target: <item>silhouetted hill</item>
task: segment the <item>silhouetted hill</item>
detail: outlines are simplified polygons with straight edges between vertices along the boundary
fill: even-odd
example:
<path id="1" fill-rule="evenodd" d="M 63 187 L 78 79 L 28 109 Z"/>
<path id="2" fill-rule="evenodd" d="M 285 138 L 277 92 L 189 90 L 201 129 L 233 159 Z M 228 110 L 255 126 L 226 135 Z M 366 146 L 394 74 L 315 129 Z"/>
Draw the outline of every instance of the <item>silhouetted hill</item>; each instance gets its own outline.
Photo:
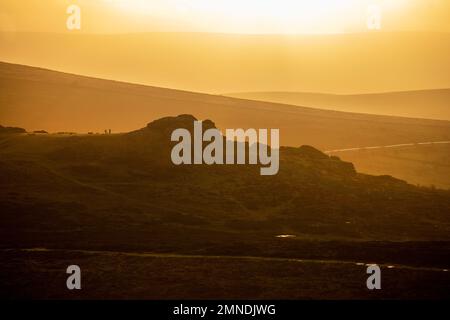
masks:
<path id="1" fill-rule="evenodd" d="M 0 134 L 15 134 L 26 133 L 26 130 L 22 128 L 14 127 L 4 127 L 0 125 Z"/>
<path id="2" fill-rule="evenodd" d="M 132 137 L 141 136 L 150 139 L 155 143 L 159 142 L 168 144 L 170 141 L 170 137 L 172 132 L 177 129 L 180 128 L 188 129 L 192 136 L 194 135 L 193 128 L 193 124 L 197 119 L 191 115 L 186 114 L 173 117 L 170 116 L 155 120 L 147 124 L 148 125 L 144 128 L 128 133 L 128 136 L 134 136 Z M 212 128 L 216 128 L 215 124 L 210 120 L 204 120 L 202 123 L 202 127 L 204 131 Z"/>
<path id="3" fill-rule="evenodd" d="M 260 176 L 258 165 L 199 165 L 175 166 L 170 161 L 170 132 L 179 126 L 192 128 L 193 116 L 183 115 L 176 117 L 168 117 L 151 122 L 145 128 L 127 134 L 70 136 L 37 135 L 33 136 L 18 136 L 0 143 L 2 187 L 14 193 L 2 192 L 0 201 L 4 218 L 3 231 L 15 230 L 14 241 L 25 241 L 18 238 L 28 239 L 30 230 L 39 230 L 46 238 L 35 235 L 31 241 L 36 246 L 50 238 L 55 239 L 60 229 L 68 229 L 85 234 L 78 244 L 91 239 L 105 244 L 119 241 L 102 235 L 111 234 L 126 226 L 128 232 L 145 238 L 144 229 L 173 228 L 194 228 L 208 232 L 215 230 L 222 232 L 247 232 L 259 234 L 295 234 L 304 239 L 401 240 L 448 240 L 450 228 L 450 192 L 416 187 L 388 176 L 373 176 L 357 173 L 352 164 L 324 154 L 313 147 L 305 146 L 299 148 L 285 147 L 280 148 L 280 170 L 277 176 Z M 211 121 L 205 121 L 207 127 L 215 126 Z"/>
<path id="4" fill-rule="evenodd" d="M 266 297 L 266 284 L 253 293 L 260 279 L 271 279 L 269 287 L 275 290 L 274 298 L 285 297 L 374 297 L 366 290 L 366 263 L 382 263 L 385 287 L 377 298 L 410 297 L 407 288 L 421 288 L 413 296 L 437 297 L 448 296 L 448 278 L 443 268 L 448 269 L 450 236 L 450 192 L 416 187 L 388 176 L 371 176 L 358 173 L 352 164 L 325 154 L 310 146 L 280 148 L 280 172 L 275 176 L 260 176 L 259 166 L 241 165 L 198 165 L 174 166 L 169 159 L 171 130 L 180 126 L 192 131 L 193 116 L 183 115 L 155 120 L 141 129 L 129 133 L 96 135 L 9 135 L 0 137 L 0 205 L 2 218 L 0 225 L 0 255 L 6 263 L 1 265 L 4 289 L 12 296 L 66 297 L 68 290 L 61 289 L 67 265 L 74 261 L 83 266 L 84 287 L 81 298 L 128 297 L 146 298 L 237 297 Z M 311 289 L 298 293 L 299 279 Z M 211 271 L 215 275 L 198 289 L 198 279 L 211 277 Z M 212 121 L 204 121 L 205 128 L 214 126 Z M 123 291 L 114 294 L 118 282 Z M 316 284 L 328 282 L 325 290 Z M 20 286 L 25 280 L 27 284 L 25 292 Z M 286 289 L 286 282 L 297 284 Z M 111 285 L 111 276 L 118 281 Z M 277 235 L 292 235 L 288 239 Z"/>

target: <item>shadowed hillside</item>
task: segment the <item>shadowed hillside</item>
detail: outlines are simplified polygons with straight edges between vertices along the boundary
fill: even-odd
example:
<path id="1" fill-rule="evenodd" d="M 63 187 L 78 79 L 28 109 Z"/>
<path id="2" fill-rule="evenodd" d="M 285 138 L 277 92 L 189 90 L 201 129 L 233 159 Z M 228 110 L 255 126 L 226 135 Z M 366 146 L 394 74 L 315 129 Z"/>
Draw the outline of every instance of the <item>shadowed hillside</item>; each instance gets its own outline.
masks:
<path id="1" fill-rule="evenodd" d="M 310 146 L 280 148 L 280 173 L 275 176 L 259 176 L 259 166 L 241 165 L 212 165 L 174 166 L 169 160 L 171 130 L 181 127 L 192 131 L 194 116 L 182 115 L 153 121 L 143 128 L 129 133 L 106 135 L 0 135 L 0 206 L 2 210 L 0 257 L 7 262 L 0 267 L 0 296 L 9 298 L 76 299 L 107 298 L 171 299 L 178 298 L 280 298 L 365 299 L 422 297 L 433 298 L 449 297 L 447 271 L 450 253 L 450 192 L 416 187 L 388 176 L 373 176 L 357 173 L 352 164 L 327 155 Z M 70 295 L 63 285 L 64 266 L 74 261 L 83 266 L 84 289 Z M 370 293 L 365 286 L 365 264 L 375 261 L 382 266 L 384 286 L 382 292 Z M 212 121 L 203 121 L 204 129 L 216 126 Z M 289 233 L 291 239 L 275 237 Z M 316 285 L 327 281 L 327 288 Z M 120 285 L 120 292 L 111 288 Z M 18 284 L 27 281 L 25 288 Z"/>
<path id="2" fill-rule="evenodd" d="M 55 231 L 65 225 L 78 229 L 112 227 L 123 218 L 130 224 L 176 224 L 223 230 L 268 232 L 274 234 L 294 233 L 307 238 L 339 238 L 383 240 L 448 239 L 450 230 L 449 217 L 450 196 L 448 192 L 417 188 L 387 176 L 378 177 L 356 173 L 352 164 L 324 154 L 312 147 L 281 148 L 280 173 L 272 178 L 259 176 L 259 166 L 173 166 L 170 160 L 171 145 L 170 134 L 175 127 L 192 128 L 194 118 L 190 115 L 174 118 L 166 118 L 151 123 L 143 129 L 126 134 L 91 136 L 16 136 L 1 142 L 2 197 L 6 230 L 14 226 L 16 235 L 35 224 L 39 230 Z M 215 126 L 212 122 L 203 122 L 209 127 Z"/>

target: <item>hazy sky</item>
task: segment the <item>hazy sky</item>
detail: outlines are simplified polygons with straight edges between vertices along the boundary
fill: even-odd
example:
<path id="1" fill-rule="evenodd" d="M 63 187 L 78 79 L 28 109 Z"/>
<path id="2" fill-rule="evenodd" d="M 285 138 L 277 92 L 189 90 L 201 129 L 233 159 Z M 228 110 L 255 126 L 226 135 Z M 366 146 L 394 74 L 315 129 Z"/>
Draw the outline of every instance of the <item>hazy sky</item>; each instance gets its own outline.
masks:
<path id="1" fill-rule="evenodd" d="M 186 31 L 236 33 L 324 33 L 359 32 L 367 30 L 367 13 L 369 5 L 377 5 L 382 11 L 382 31 L 437 31 L 450 32 L 450 1 L 446 0 L 163 0 L 29 0 L 25 1 L 9 0 L 1 0 L 0 5 L 0 31 L 66 32 L 66 8 L 71 4 L 78 4 L 82 11 L 82 32 L 99 33 L 169 31 Z"/>

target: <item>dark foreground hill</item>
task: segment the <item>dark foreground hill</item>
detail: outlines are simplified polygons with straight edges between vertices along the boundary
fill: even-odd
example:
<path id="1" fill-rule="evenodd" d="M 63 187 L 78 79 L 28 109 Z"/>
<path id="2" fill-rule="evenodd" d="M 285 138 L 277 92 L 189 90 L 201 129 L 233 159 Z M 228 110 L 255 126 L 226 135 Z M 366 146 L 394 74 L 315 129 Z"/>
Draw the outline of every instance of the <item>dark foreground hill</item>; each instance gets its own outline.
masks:
<path id="1" fill-rule="evenodd" d="M 178 127 L 192 128 L 193 117 L 185 115 L 157 120 L 142 129 L 125 134 L 107 135 L 16 135 L 0 139 L 0 203 L 2 218 L 0 225 L 1 243 L 0 296 L 8 298 L 248 298 L 381 298 L 448 297 L 450 279 L 443 270 L 450 265 L 450 192 L 419 188 L 388 176 L 373 176 L 357 173 L 352 164 L 326 155 L 310 146 L 280 148 L 280 170 L 277 176 L 259 176 L 259 165 L 173 166 L 169 160 L 171 131 Z M 383 265 L 385 291 L 376 293 L 367 292 L 365 264 L 374 262 Z M 71 294 L 65 288 L 65 265 L 80 264 L 85 271 L 83 291 Z M 203 123 L 210 128 L 215 125 L 209 121 Z M 277 235 L 292 235 L 286 239 Z"/>
<path id="2" fill-rule="evenodd" d="M 280 170 L 277 176 L 259 176 L 259 166 L 252 165 L 174 166 L 170 160 L 171 143 L 170 136 L 173 129 L 180 127 L 192 129 L 193 116 L 181 116 L 154 121 L 145 128 L 128 134 L 85 136 L 17 136 L 1 142 L 2 202 L 6 229 L 27 230 L 31 227 L 41 230 L 56 231 L 61 229 L 82 230 L 117 226 L 124 222 L 128 225 L 161 224 L 191 226 L 229 231 L 264 232 L 275 234 L 295 234 L 303 238 L 333 239 L 342 238 L 368 240 L 447 240 L 450 236 L 450 192 L 416 187 L 388 176 L 373 176 L 357 173 L 352 164 L 330 157 L 311 147 L 305 146 L 298 148 L 282 147 L 280 151 Z M 203 122 L 212 128 L 213 122 Z"/>
<path id="3" fill-rule="evenodd" d="M 144 126 L 147 121 L 169 115 L 186 114 L 194 114 L 203 119 L 213 119 L 220 128 L 280 128 L 281 145 L 297 147 L 303 145 L 312 145 L 323 151 L 359 147 L 386 146 L 398 144 L 443 141 L 450 141 L 450 122 L 341 112 L 219 96 L 124 83 L 80 76 L 36 68 L 5 63 L 0 63 L 0 123 L 23 127 L 31 131 L 44 129 L 50 132 L 102 132 L 106 129 L 112 129 L 112 132 L 125 132 Z M 370 174 L 387 174 L 421 185 L 435 185 L 441 188 L 449 188 L 449 169 L 445 146 L 437 145 L 431 150 L 417 150 L 417 157 L 404 157 L 401 151 L 395 161 L 395 165 L 391 165 L 393 159 L 389 155 L 377 154 L 376 161 L 362 157 L 349 157 L 358 170 Z M 415 161 L 425 158 L 427 161 Z M 413 98 L 415 102 L 421 100 Z"/>
<path id="4" fill-rule="evenodd" d="M 17 134 L 26 133 L 26 130 L 22 128 L 14 127 L 5 127 L 1 125 L 0 126 L 0 134 Z"/>

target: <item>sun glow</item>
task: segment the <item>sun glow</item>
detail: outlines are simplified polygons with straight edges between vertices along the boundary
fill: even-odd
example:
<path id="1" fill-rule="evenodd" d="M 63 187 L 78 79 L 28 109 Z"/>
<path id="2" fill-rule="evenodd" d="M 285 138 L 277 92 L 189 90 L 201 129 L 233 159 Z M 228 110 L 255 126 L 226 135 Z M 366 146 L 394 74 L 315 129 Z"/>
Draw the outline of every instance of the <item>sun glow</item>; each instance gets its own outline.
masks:
<path id="1" fill-rule="evenodd" d="M 114 5 L 119 9 L 137 15 L 146 15 L 156 17 L 164 16 L 173 23 L 190 26 L 195 29 L 202 30 L 243 33 L 336 33 L 350 31 L 355 26 L 363 26 L 366 20 L 367 7 L 374 4 L 383 6 L 383 9 L 390 9 L 408 0 L 274 0 L 168 0 L 164 1 L 144 0 L 103 0 Z"/>
<path id="2" fill-rule="evenodd" d="M 362 32 L 368 31 L 369 8 L 380 7 L 383 32 L 416 31 L 450 32 L 450 21 L 447 14 L 450 8 L 450 1 L 446 0 L 276 0 L 47 0 L 28 0 L 25 8 L 20 0 L 1 0 L 0 5 L 0 31 L 62 32 L 66 30 L 65 22 L 60 15 L 65 15 L 68 6 L 75 4 L 80 7 L 83 17 L 82 33 L 103 33 L 178 32 L 234 33 L 255 34 L 284 34 Z"/>

